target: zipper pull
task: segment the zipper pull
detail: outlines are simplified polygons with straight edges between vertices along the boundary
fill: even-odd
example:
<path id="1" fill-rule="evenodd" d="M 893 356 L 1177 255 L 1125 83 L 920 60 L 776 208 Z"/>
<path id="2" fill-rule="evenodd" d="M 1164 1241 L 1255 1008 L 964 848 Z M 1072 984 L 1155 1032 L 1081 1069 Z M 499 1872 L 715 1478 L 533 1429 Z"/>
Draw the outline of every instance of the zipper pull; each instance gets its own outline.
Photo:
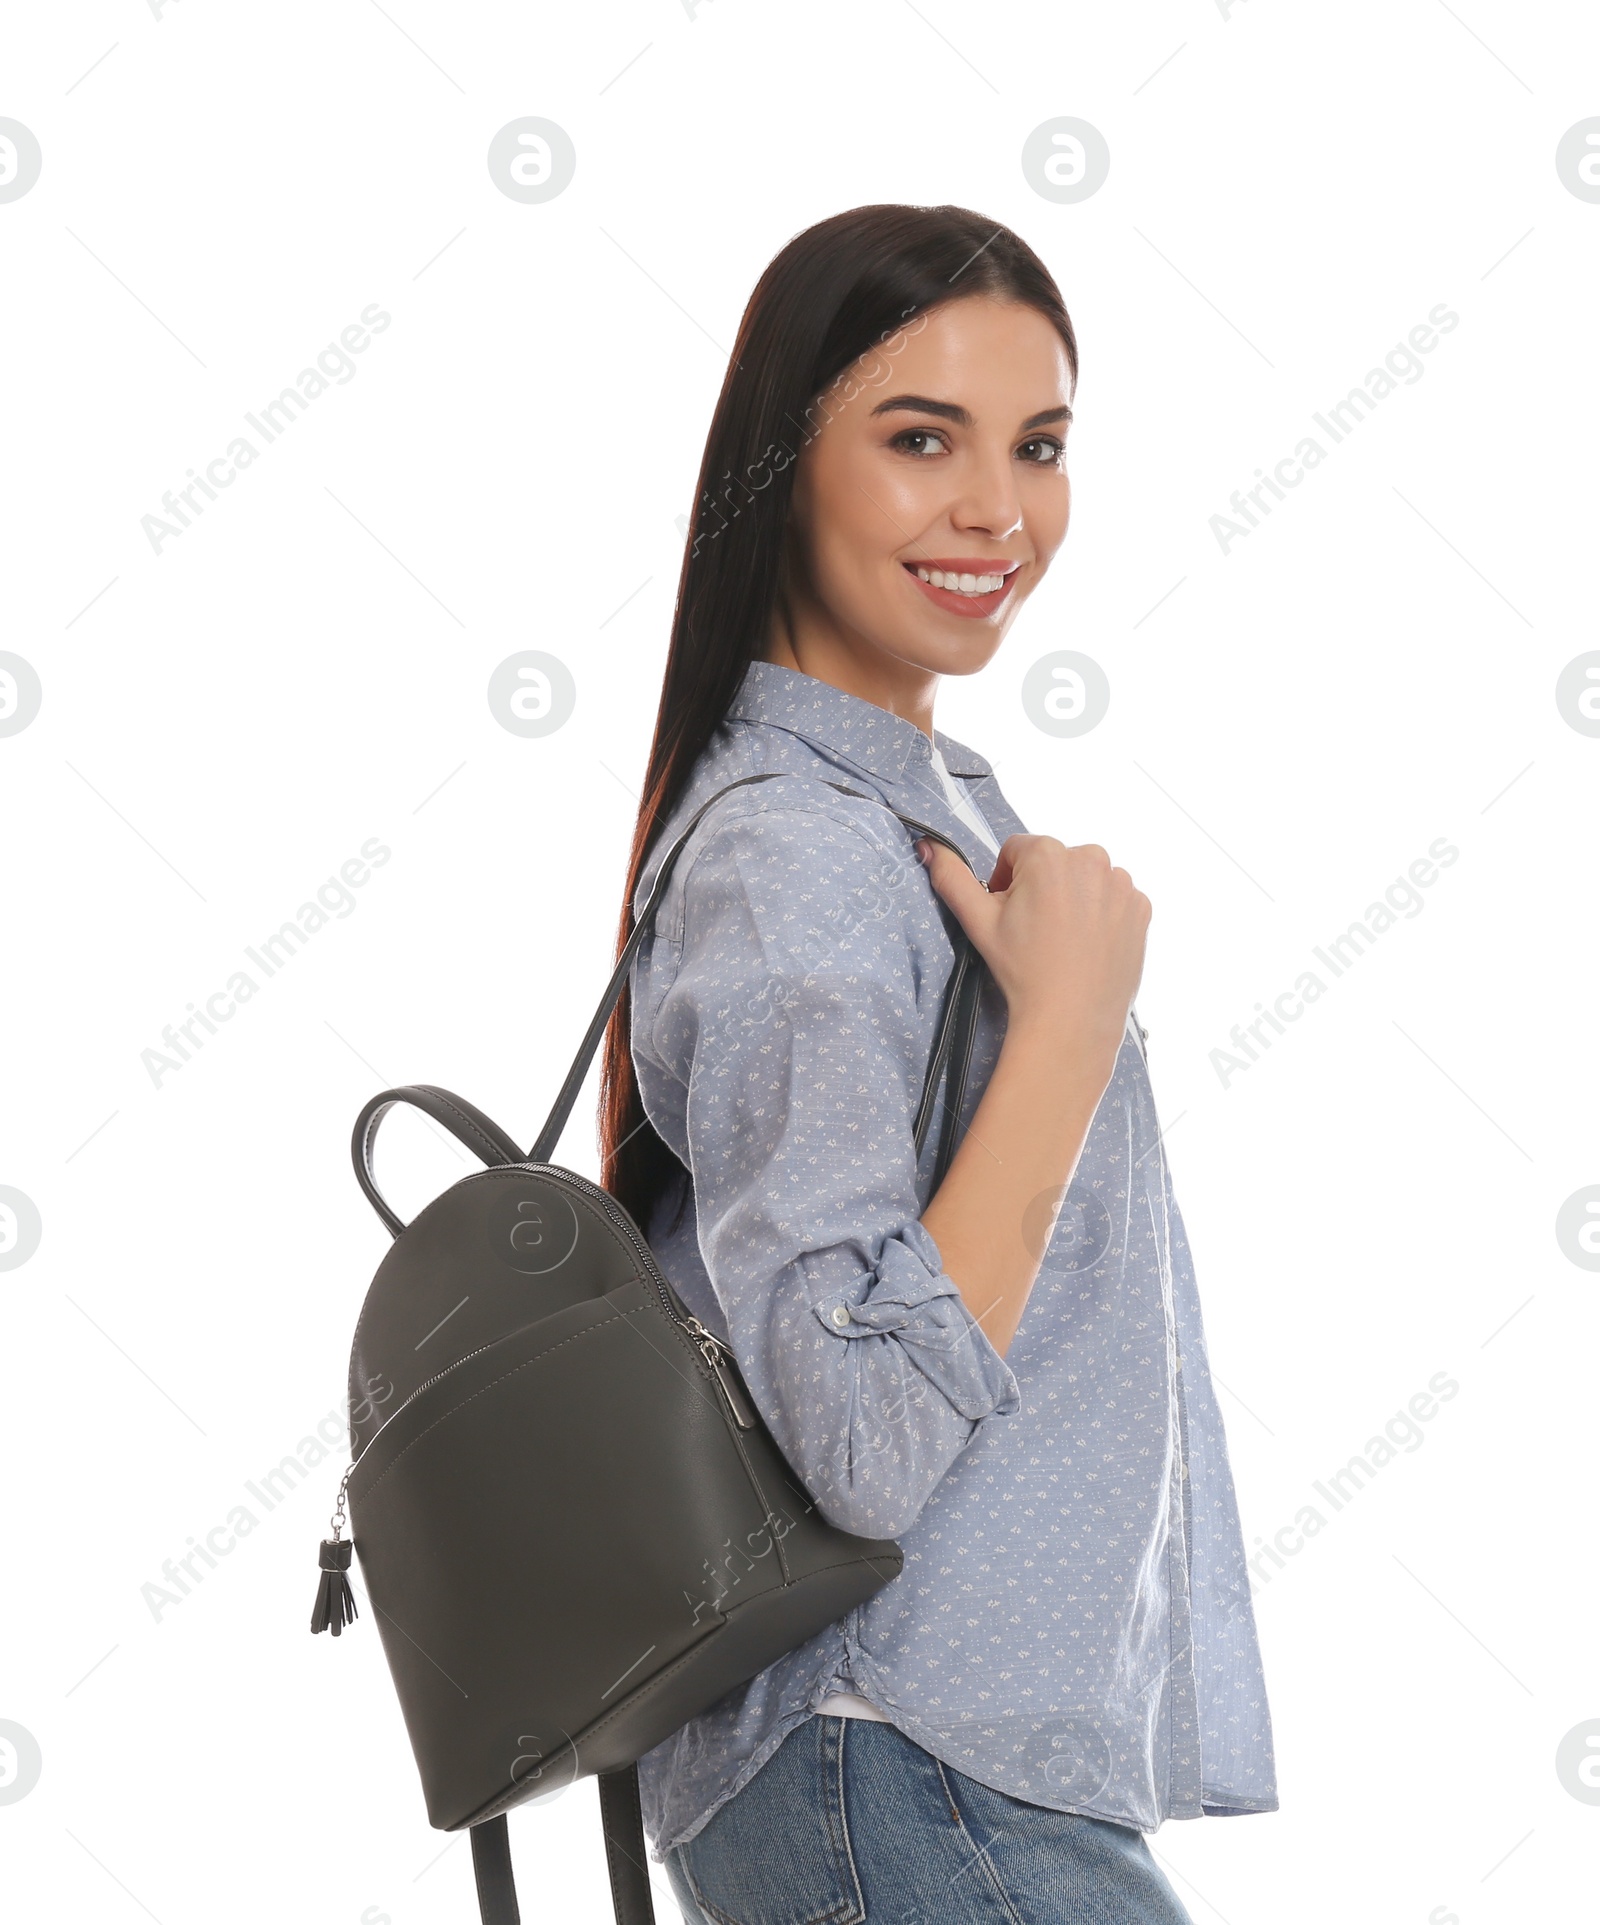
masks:
<path id="1" fill-rule="evenodd" d="M 354 1467 L 353 1463 L 342 1478 L 331 1524 L 333 1537 L 321 1543 L 319 1553 L 320 1581 L 310 1628 L 314 1635 L 330 1630 L 335 1639 L 358 1615 L 347 1574 L 350 1569 L 353 1543 L 342 1536 L 345 1517 L 347 1484 Z"/>
<path id="2" fill-rule="evenodd" d="M 690 1317 L 687 1326 L 718 1382 L 735 1423 L 740 1429 L 749 1430 L 756 1427 L 757 1421 L 725 1360 L 732 1356 L 727 1347 L 696 1318 Z"/>

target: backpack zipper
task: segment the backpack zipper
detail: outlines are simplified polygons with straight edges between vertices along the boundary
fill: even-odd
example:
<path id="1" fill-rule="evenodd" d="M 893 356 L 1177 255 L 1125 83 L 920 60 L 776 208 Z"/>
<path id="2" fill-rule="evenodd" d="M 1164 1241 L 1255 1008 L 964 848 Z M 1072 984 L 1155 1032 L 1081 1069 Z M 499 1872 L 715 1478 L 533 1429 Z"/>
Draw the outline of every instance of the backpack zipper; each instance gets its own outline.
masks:
<path id="1" fill-rule="evenodd" d="M 732 1357 L 732 1351 L 696 1318 L 691 1317 L 686 1326 L 697 1342 L 721 1389 L 735 1423 L 741 1429 L 747 1430 L 755 1427 L 757 1419 L 736 1387 L 736 1380 L 727 1372 L 726 1361 Z"/>
<path id="2" fill-rule="evenodd" d="M 640 1267 L 654 1285 L 666 1313 L 701 1354 L 716 1381 L 736 1426 L 744 1431 L 755 1427 L 757 1420 L 725 1369 L 734 1353 L 696 1318 L 683 1315 L 676 1307 L 654 1256 L 621 1206 L 606 1190 L 573 1172 L 549 1164 L 519 1164 L 492 1167 L 526 1169 L 568 1185 L 599 1204 L 608 1221 L 623 1235 L 640 1262 Z M 421 1383 L 384 1422 L 350 1466 L 340 1487 L 342 1503 L 344 1484 L 380 1434 L 409 1404 L 466 1362 L 494 1347 L 492 1343 L 479 1346 Z"/>
<path id="3" fill-rule="evenodd" d="M 582 1193 L 598 1203 L 613 1226 L 623 1233 L 637 1254 L 642 1267 L 655 1284 L 667 1313 L 694 1341 L 714 1375 L 736 1426 L 744 1431 L 755 1427 L 757 1420 L 726 1368 L 733 1355 L 732 1349 L 693 1316 L 685 1317 L 678 1312 L 652 1251 L 638 1233 L 632 1219 L 606 1190 L 581 1176 L 558 1166 L 529 1164 L 516 1167 L 534 1169 L 579 1188 Z"/>

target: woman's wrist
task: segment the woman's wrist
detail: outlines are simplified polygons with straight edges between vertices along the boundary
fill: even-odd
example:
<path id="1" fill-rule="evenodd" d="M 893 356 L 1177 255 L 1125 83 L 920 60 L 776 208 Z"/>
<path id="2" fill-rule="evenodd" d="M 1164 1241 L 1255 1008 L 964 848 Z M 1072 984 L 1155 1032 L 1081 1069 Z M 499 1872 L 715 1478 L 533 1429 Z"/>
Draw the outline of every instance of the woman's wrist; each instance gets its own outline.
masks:
<path id="1" fill-rule="evenodd" d="M 1043 1004 L 1008 1008 L 1002 1052 L 1050 1066 L 1057 1071 L 1074 1071 L 1109 1082 L 1122 1039 L 1122 1029 L 1113 1036 L 1101 1024 L 1085 1020 L 1083 1013 L 1068 1006 Z"/>

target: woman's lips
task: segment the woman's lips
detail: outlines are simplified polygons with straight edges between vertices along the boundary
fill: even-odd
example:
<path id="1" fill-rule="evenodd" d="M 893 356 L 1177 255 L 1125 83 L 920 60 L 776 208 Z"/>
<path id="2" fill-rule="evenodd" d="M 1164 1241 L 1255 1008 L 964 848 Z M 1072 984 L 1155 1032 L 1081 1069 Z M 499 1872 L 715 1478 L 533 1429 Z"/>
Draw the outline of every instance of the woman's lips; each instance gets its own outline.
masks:
<path id="1" fill-rule="evenodd" d="M 964 558 L 954 558 L 903 563 L 906 573 L 916 589 L 942 610 L 969 618 L 985 618 L 995 614 L 1010 592 L 1020 569 L 1019 563 L 1009 561 L 987 562 Z M 946 575 L 969 575 L 975 579 L 999 574 L 1003 576 L 1000 587 L 987 593 L 968 593 L 937 586 L 921 579 L 918 570 Z"/>

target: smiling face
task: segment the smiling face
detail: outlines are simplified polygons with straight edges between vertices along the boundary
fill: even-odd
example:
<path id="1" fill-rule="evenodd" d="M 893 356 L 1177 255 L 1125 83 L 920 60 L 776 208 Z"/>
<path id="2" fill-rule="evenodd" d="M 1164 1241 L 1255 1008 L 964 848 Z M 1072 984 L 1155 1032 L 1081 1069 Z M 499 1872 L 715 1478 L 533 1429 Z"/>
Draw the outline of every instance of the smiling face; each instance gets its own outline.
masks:
<path id="1" fill-rule="evenodd" d="M 1031 307 L 982 295 L 955 300 L 929 313 L 921 330 L 864 357 L 823 398 L 813 417 L 825 423 L 803 451 L 797 468 L 789 528 L 787 626 L 779 614 L 768 656 L 905 712 L 923 701 L 913 690 L 942 674 L 971 674 L 988 663 L 1067 532 L 1071 497 L 1065 459 L 1072 377 L 1064 343 L 1051 322 Z"/>

